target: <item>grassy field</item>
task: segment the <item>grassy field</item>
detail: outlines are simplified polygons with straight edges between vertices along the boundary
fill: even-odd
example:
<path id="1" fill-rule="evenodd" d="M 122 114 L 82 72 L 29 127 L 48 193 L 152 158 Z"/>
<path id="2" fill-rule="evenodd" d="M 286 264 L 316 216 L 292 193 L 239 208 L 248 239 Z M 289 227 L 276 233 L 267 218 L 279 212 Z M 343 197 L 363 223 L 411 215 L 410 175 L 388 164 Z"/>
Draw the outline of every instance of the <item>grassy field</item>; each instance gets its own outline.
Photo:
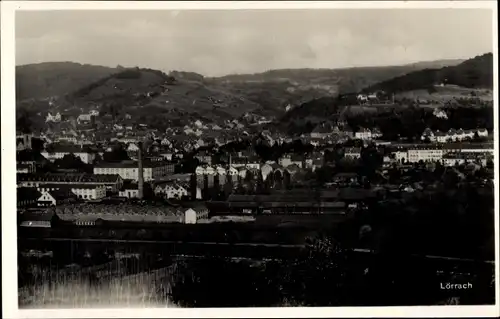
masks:
<path id="1" fill-rule="evenodd" d="M 417 90 L 404 92 L 396 94 L 395 97 L 397 99 L 407 98 L 408 99 L 422 99 L 436 102 L 441 103 L 452 100 L 456 98 L 469 98 L 472 91 L 475 95 L 475 97 L 485 101 L 493 101 L 493 94 L 492 90 L 484 89 L 476 89 L 466 88 L 455 86 L 446 86 L 442 87 L 438 86 L 435 86 L 436 92 L 430 93 L 426 90 Z"/>
<path id="2" fill-rule="evenodd" d="M 116 275 L 112 270 L 114 278 L 100 278 L 96 281 L 90 280 L 84 269 L 69 274 L 64 270 L 46 273 L 35 278 L 31 284 L 19 289 L 19 307 L 24 309 L 31 308 L 96 308 L 151 307 L 177 307 L 167 298 L 170 291 L 169 285 L 175 272 L 174 266 L 127 276 Z M 121 270 L 117 267 L 116 271 Z"/>

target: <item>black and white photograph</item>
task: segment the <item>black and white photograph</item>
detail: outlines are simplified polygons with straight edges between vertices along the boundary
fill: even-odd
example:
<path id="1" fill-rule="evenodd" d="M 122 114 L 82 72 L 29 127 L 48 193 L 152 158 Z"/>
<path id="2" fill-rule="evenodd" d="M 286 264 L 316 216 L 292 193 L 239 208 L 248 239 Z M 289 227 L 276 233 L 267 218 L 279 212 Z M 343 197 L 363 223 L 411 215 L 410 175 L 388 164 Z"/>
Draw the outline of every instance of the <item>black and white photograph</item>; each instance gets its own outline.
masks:
<path id="1" fill-rule="evenodd" d="M 451 307 L 460 316 L 462 306 L 484 307 L 484 316 L 498 316 L 498 197 L 498 144 L 497 22 L 495 1 L 413 1 L 386 3 L 356 1 L 314 6 L 301 3 L 216 2 L 211 5 L 197 2 L 45 2 L 46 7 L 34 2 L 2 2 L 2 257 L 4 295 L 9 294 L 17 317 L 24 311 L 57 310 L 60 317 L 71 318 L 80 310 L 113 309 L 216 309 L 240 308 L 233 316 L 249 316 L 257 308 L 300 309 L 343 309 L 432 306 L 429 316 Z M 409 308 L 402 315 L 419 315 Z M 138 310 L 133 315 L 149 316 Z"/>

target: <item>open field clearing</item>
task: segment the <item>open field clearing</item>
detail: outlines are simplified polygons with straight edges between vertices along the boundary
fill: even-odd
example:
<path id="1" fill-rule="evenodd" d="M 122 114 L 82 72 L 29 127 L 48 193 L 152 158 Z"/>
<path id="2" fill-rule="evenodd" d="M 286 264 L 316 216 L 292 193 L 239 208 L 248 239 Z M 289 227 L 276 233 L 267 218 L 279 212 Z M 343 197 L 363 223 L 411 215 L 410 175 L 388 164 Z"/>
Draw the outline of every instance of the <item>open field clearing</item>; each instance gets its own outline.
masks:
<path id="1" fill-rule="evenodd" d="M 436 92 L 430 94 L 428 90 L 418 90 L 408 91 L 396 94 L 395 97 L 397 99 L 407 98 L 408 99 L 421 99 L 425 100 L 434 101 L 438 103 L 443 103 L 452 100 L 456 98 L 466 98 L 471 97 L 471 94 L 472 93 L 476 95 L 472 97 L 478 98 L 485 101 L 493 101 L 493 95 L 492 90 L 486 89 L 477 89 L 465 88 L 457 86 L 446 86 L 442 87 L 438 86 L 434 86 Z"/>

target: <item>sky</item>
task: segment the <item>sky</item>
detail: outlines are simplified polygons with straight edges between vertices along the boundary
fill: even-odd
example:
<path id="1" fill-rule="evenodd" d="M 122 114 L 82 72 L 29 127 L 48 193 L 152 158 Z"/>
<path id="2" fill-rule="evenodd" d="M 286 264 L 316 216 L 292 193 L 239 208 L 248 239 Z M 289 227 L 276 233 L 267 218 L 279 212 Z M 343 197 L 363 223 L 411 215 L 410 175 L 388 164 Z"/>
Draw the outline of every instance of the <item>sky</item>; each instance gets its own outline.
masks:
<path id="1" fill-rule="evenodd" d="M 207 76 L 218 76 L 237 73 L 256 73 L 272 69 L 289 68 L 336 68 L 362 66 L 385 66 L 443 59 L 470 58 L 493 50 L 492 36 L 492 12 L 487 9 L 323 9 L 313 10 L 196 10 L 116 11 L 112 10 L 20 11 L 16 12 L 16 65 L 33 63 L 67 61 L 109 66 L 142 67 L 158 69 L 165 71 L 175 70 L 197 72 Z"/>

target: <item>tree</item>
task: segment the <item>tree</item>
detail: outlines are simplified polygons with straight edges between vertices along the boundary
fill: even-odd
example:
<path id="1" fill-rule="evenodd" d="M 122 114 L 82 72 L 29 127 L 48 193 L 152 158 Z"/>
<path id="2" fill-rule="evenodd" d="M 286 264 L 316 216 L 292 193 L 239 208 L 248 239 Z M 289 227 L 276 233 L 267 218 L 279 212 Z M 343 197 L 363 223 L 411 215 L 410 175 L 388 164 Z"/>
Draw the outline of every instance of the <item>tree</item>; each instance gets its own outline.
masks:
<path id="1" fill-rule="evenodd" d="M 329 166 L 325 166 L 318 168 L 315 172 L 316 178 L 318 185 L 324 185 L 324 184 L 332 181 L 334 175 L 334 171 L 333 167 Z"/>
<path id="2" fill-rule="evenodd" d="M 109 152 L 104 152 L 103 157 L 104 161 L 109 162 L 121 162 L 126 160 L 130 160 L 130 158 L 127 153 L 122 144 L 120 144 L 116 146 Z"/>
<path id="3" fill-rule="evenodd" d="M 44 146 L 44 141 L 38 138 L 34 137 L 33 137 L 31 141 L 32 150 L 36 151 L 37 152 L 41 152 L 43 150 Z"/>
<path id="4" fill-rule="evenodd" d="M 276 270 L 266 266 L 260 267 L 252 267 L 248 262 L 235 262 L 228 259 L 216 257 L 207 257 L 201 260 L 183 261 L 178 263 L 179 272 L 183 278 L 179 278 L 172 288 L 172 297 L 174 302 L 179 305 L 185 307 L 237 307 L 260 306 L 267 306 L 279 303 L 279 292 L 272 280 L 276 277 L 270 276 Z M 217 293 L 213 293 L 213 287 L 218 287 Z"/>
<path id="5" fill-rule="evenodd" d="M 380 168 L 383 163 L 383 157 L 374 145 L 372 144 L 367 147 L 361 150 L 361 164 L 362 166 L 361 171 L 364 176 L 368 177 L 369 181 L 373 179 L 378 168 Z"/>
<path id="6" fill-rule="evenodd" d="M 181 163 L 181 172 L 184 173 L 194 173 L 197 167 L 200 165 L 200 161 L 196 158 L 191 156 L 187 156 L 189 157 L 184 158 Z"/>
<path id="7" fill-rule="evenodd" d="M 65 169 L 75 169 L 80 171 L 84 170 L 86 165 L 82 161 L 80 158 L 71 153 L 72 154 L 65 154 L 63 158 L 55 160 L 54 163 L 58 168 Z"/>
<path id="8" fill-rule="evenodd" d="M 95 153 L 94 162 L 95 163 L 99 163 L 103 161 L 103 157 L 98 153 L 96 155 Z"/>
<path id="9" fill-rule="evenodd" d="M 305 256 L 301 258 L 295 263 L 285 266 L 281 283 L 288 299 L 297 303 L 302 303 L 308 306 L 328 306 L 345 305 L 351 297 L 349 292 L 348 285 L 356 271 L 350 264 L 349 250 L 344 248 L 332 238 L 324 235 L 320 235 L 307 241 Z"/>
<path id="10" fill-rule="evenodd" d="M 33 130 L 33 121 L 30 119 L 33 115 L 29 113 L 26 109 L 19 109 L 16 113 L 16 130 L 21 132 L 24 133 L 31 133 Z"/>
<path id="11" fill-rule="evenodd" d="M 494 168 L 494 164 L 492 160 L 490 159 L 488 160 L 487 161 L 486 167 L 489 169 L 493 169 Z"/>

